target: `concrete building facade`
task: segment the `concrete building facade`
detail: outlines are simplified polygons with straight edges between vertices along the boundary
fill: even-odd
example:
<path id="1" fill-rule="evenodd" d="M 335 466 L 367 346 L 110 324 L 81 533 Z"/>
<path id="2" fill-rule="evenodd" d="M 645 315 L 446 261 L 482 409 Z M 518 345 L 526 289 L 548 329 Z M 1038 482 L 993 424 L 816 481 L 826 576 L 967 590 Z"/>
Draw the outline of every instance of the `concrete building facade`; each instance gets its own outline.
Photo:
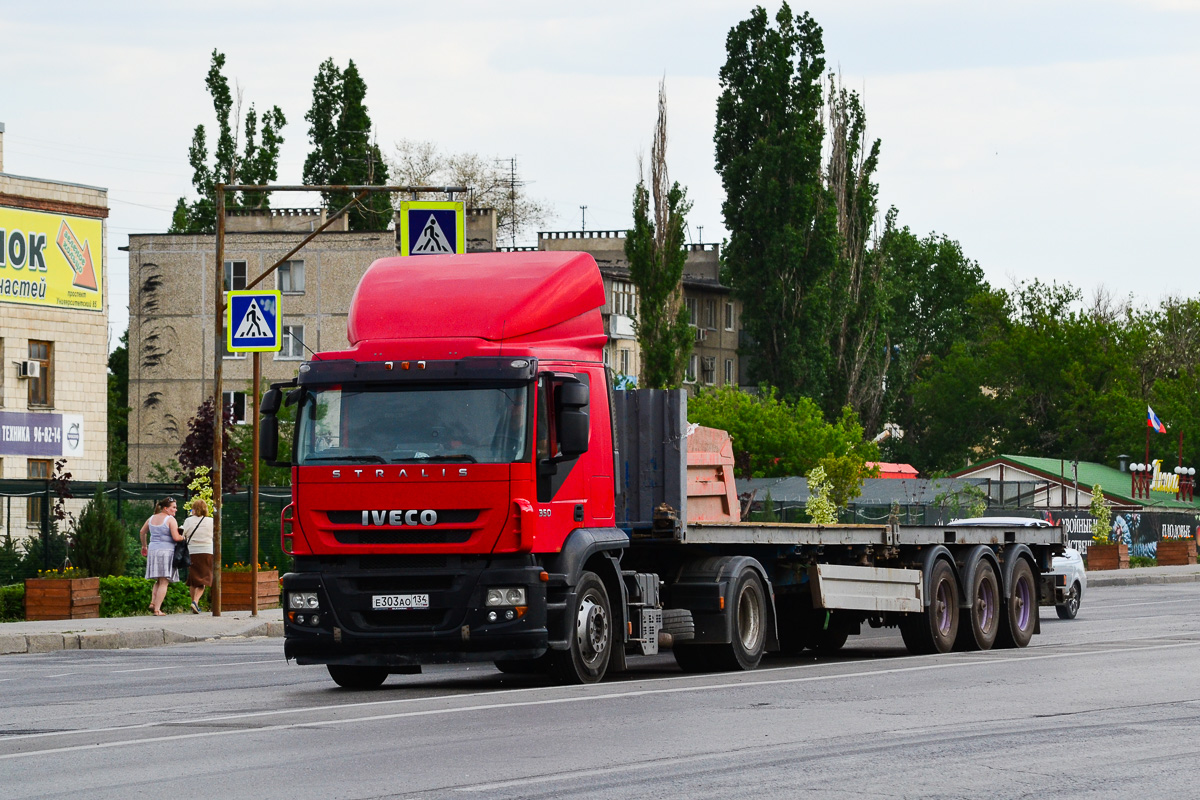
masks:
<path id="1" fill-rule="evenodd" d="M 50 478 L 54 461 L 64 458 L 74 480 L 97 481 L 107 479 L 107 384 L 108 316 L 106 251 L 108 206 L 107 189 L 7 173 L 3 157 L 4 124 L 0 124 L 0 397 L 0 479 Z M 41 505 L 16 498 L 0 519 L 0 534 L 11 533 L 15 540 L 41 528 Z"/>

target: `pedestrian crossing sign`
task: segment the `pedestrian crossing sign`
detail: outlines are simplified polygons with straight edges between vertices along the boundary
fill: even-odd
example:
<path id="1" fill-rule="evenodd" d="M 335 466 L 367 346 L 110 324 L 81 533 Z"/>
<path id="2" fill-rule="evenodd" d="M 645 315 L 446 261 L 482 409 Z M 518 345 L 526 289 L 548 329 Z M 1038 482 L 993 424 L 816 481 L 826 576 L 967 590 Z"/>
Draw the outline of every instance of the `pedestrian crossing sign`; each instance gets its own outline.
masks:
<path id="1" fill-rule="evenodd" d="M 281 303 L 281 291 L 235 290 L 226 293 L 226 326 L 227 349 L 234 353 L 281 351 L 282 344 L 280 319 Z"/>
<path id="2" fill-rule="evenodd" d="M 401 201 L 399 226 L 396 232 L 401 255 L 435 255 L 462 254 L 466 252 L 465 241 L 465 216 L 464 203 L 457 201 Z"/>

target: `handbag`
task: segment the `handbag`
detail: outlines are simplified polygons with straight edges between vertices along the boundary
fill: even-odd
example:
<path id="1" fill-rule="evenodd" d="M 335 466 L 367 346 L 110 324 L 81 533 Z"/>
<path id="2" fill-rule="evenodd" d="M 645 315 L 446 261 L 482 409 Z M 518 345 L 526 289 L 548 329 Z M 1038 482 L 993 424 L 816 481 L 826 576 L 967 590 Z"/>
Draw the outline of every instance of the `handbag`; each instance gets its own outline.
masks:
<path id="1" fill-rule="evenodd" d="M 190 567 L 191 561 L 188 545 L 188 540 L 175 542 L 173 557 L 173 568 L 177 570 Z"/>
<path id="2" fill-rule="evenodd" d="M 191 563 L 191 559 L 189 549 L 190 540 L 196 531 L 192 531 L 194 532 L 184 540 L 179 541 L 174 543 L 173 564 L 173 569 L 178 570 L 190 567 Z"/>

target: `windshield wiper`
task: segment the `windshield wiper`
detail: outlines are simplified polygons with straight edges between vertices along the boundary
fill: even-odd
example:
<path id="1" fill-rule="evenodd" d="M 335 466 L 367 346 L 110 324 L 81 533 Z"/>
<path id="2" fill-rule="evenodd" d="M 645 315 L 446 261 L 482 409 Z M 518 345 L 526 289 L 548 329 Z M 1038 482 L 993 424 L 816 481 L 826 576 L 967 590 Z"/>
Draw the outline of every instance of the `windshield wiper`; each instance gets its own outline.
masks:
<path id="1" fill-rule="evenodd" d="M 469 454 L 450 454 L 440 455 L 428 455 L 413 457 L 392 459 L 391 463 L 408 463 L 434 461 L 453 461 L 473 463 L 477 463 L 477 459 L 473 456 Z"/>
<path id="2" fill-rule="evenodd" d="M 362 455 L 329 455 L 325 456 L 317 455 L 311 455 L 304 459 L 304 464 L 308 464 L 315 461 L 357 461 L 365 463 L 388 463 L 383 457 L 373 454 L 366 454 Z"/>

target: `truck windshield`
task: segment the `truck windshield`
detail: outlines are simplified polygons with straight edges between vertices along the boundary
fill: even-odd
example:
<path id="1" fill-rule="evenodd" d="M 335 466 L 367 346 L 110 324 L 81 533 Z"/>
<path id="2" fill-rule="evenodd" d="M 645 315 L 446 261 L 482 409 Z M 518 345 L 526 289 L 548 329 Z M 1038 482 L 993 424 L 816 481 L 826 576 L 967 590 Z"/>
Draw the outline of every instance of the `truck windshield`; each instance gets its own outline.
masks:
<path id="1" fill-rule="evenodd" d="M 528 460 L 528 401 L 531 385 L 485 387 L 454 385 L 397 386 L 393 385 L 310 388 L 304 394 L 298 414 L 297 441 L 297 465 L 309 465 L 340 462 L 379 463 L 436 462 L 505 463 Z"/>

